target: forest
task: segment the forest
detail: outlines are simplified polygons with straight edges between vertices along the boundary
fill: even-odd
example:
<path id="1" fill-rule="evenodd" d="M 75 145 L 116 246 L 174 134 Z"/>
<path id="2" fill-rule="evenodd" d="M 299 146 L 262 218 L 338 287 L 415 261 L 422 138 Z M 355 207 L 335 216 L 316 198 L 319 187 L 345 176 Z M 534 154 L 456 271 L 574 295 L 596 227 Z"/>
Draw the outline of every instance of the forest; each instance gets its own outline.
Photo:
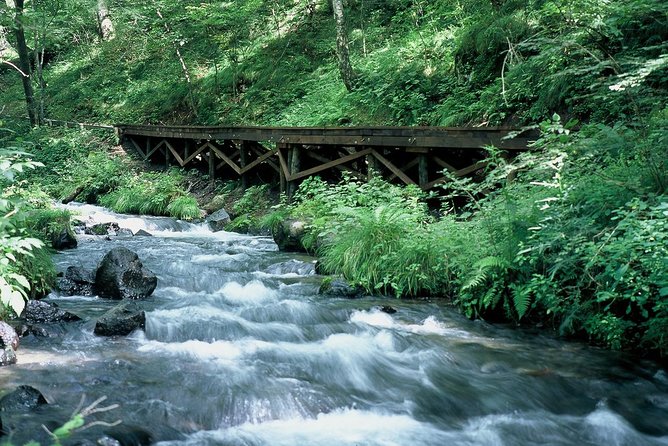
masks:
<path id="1" fill-rule="evenodd" d="M 28 300 L 43 297 L 52 288 L 57 271 L 51 259 L 53 238 L 68 227 L 71 215 L 51 203 L 65 199 L 100 204 L 118 212 L 169 216 L 193 221 L 224 206 L 234 217 L 229 230 L 265 232 L 287 217 L 307 221 L 304 247 L 319 258 L 324 272 L 342 277 L 369 293 L 407 299 L 435 296 L 447 299 L 467 317 L 547 329 L 556 335 L 661 359 L 668 353 L 668 4 L 661 0 L 257 0 L 235 1 L 13 0 L 0 5 L 0 285 L 3 320 L 20 314 Z M 485 148 L 489 161 L 483 176 L 450 179 L 433 194 L 375 179 L 366 183 L 345 177 L 333 185 L 316 178 L 302 182 L 292 202 L 277 196 L 276 185 L 256 185 L 241 191 L 237 181 L 222 182 L 200 194 L 207 184 L 203 172 L 147 169 L 119 151 L 111 131 L 68 129 L 44 125 L 47 119 L 100 124 L 268 125 L 277 126 L 505 126 L 533 128 L 541 132 L 530 151 L 510 160 L 494 147 Z"/>

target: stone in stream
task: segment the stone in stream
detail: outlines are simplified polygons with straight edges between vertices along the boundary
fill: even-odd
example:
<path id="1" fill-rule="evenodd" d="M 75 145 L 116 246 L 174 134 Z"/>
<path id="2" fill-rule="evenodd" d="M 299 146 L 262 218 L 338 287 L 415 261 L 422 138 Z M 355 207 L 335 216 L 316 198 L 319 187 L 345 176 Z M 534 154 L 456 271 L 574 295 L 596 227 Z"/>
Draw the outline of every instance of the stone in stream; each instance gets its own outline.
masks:
<path id="1" fill-rule="evenodd" d="M 207 217 L 205 221 L 206 221 L 212 231 L 216 232 L 224 230 L 224 227 L 231 222 L 230 216 L 224 209 L 220 209 Z"/>
<path id="2" fill-rule="evenodd" d="M 85 229 L 85 233 L 89 235 L 116 235 L 120 228 L 117 222 L 109 222 L 107 223 L 99 223 Z"/>
<path id="3" fill-rule="evenodd" d="M 54 249 L 59 250 L 72 249 L 76 248 L 78 244 L 76 237 L 73 232 L 69 227 L 63 227 L 60 231 L 56 231 L 52 232 L 51 237 L 51 244 Z"/>
<path id="4" fill-rule="evenodd" d="M 280 251 L 306 252 L 302 242 L 306 228 L 306 224 L 304 221 L 291 219 L 287 219 L 272 228 L 272 235 L 275 242 L 278 246 Z"/>
<path id="5" fill-rule="evenodd" d="M 97 270 L 95 277 L 95 289 L 100 297 L 115 299 L 138 299 L 148 297 L 155 289 L 157 285 L 157 277 L 151 271 L 144 267 L 137 254 L 124 247 L 117 247 L 109 251 L 103 258 Z"/>
<path id="6" fill-rule="evenodd" d="M 67 269 L 63 278 L 58 279 L 57 284 L 58 289 L 63 295 L 70 296 L 74 295 L 83 296 L 90 296 L 94 295 L 95 276 L 92 271 L 89 271 L 79 267 L 71 266 L 67 268 Z"/>
<path id="7" fill-rule="evenodd" d="M 358 285 L 353 285 L 341 278 L 335 278 L 331 280 L 325 280 L 320 287 L 318 293 L 325 296 L 334 297 L 341 297 L 353 299 L 361 297 L 365 294 L 363 288 Z"/>
<path id="8" fill-rule="evenodd" d="M 134 236 L 140 236 L 150 237 L 154 236 L 150 233 L 142 229 L 139 229 L 135 234 L 134 232 Z"/>
<path id="9" fill-rule="evenodd" d="M 22 318 L 29 323 L 44 323 L 67 322 L 81 320 L 78 316 L 69 312 L 60 309 L 57 304 L 36 300 L 30 300 L 26 306 L 22 314 Z"/>
<path id="10" fill-rule="evenodd" d="M 21 385 L 11 392 L 3 396 L 0 400 L 0 412 L 8 413 L 15 412 L 30 412 L 41 406 L 48 404 L 46 399 L 41 392 L 33 387 L 26 385 Z"/>
<path id="11" fill-rule="evenodd" d="M 17 362 L 16 354 L 15 352 L 19 346 L 19 338 L 14 328 L 5 322 L 0 320 L 0 341 L 1 345 L 0 356 L 0 366 L 4 366 L 14 364 Z"/>
<path id="12" fill-rule="evenodd" d="M 94 334 L 102 336 L 124 336 L 139 328 L 143 329 L 145 326 L 145 313 L 136 302 L 130 301 L 125 301 L 107 312 L 98 319 L 94 329 Z"/>

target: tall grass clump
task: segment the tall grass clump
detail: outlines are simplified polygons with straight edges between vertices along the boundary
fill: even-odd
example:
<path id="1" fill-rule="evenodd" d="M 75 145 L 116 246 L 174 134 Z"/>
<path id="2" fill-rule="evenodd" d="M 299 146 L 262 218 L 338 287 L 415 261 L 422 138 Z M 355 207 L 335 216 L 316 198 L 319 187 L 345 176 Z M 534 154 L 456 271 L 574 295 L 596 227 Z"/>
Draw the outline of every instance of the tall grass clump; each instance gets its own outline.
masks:
<path id="1" fill-rule="evenodd" d="M 125 183 L 99 199 L 99 203 L 119 213 L 131 213 L 153 215 L 165 215 L 186 220 L 190 220 L 200 217 L 201 213 L 196 200 L 184 191 L 181 185 L 183 181 L 183 174 L 175 168 L 166 172 L 146 172 L 136 173 L 130 176 Z"/>

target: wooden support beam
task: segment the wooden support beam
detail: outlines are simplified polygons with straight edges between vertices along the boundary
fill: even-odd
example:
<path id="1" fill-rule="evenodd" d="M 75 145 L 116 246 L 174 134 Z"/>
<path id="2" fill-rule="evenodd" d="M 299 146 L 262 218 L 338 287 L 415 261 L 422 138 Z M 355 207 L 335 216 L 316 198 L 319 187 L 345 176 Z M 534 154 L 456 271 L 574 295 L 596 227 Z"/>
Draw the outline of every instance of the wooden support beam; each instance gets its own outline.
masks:
<path id="1" fill-rule="evenodd" d="M 480 169 L 485 167 L 489 162 L 488 160 L 481 160 L 472 165 L 454 172 L 456 177 L 461 177 Z"/>
<path id="2" fill-rule="evenodd" d="M 448 163 L 442 160 L 441 158 L 434 156 L 432 159 L 440 166 L 446 169 L 451 172 L 455 172 L 458 170 L 457 169 Z"/>
<path id="3" fill-rule="evenodd" d="M 283 151 L 287 147 L 283 144 L 277 144 L 277 153 L 279 158 L 279 162 L 281 167 L 280 174 L 280 187 L 281 193 L 287 193 L 287 179 L 290 175 L 289 170 Z"/>
<path id="4" fill-rule="evenodd" d="M 272 150 L 265 153 L 260 156 L 252 162 L 242 168 L 241 173 L 244 174 L 252 169 L 256 166 L 268 160 L 270 157 L 275 155 L 277 151 L 277 149 Z M 276 166 L 275 163 L 274 166 Z"/>
<path id="5" fill-rule="evenodd" d="M 406 172 L 410 169 L 418 165 L 420 159 L 416 158 L 404 165 L 402 169 L 400 169 L 401 171 L 405 173 Z M 398 177 L 396 174 L 393 174 L 388 177 L 390 181 Z"/>
<path id="6" fill-rule="evenodd" d="M 418 154 L 418 183 L 421 187 L 428 183 L 428 159 L 426 154 Z"/>
<path id="7" fill-rule="evenodd" d="M 372 155 L 375 157 L 386 167 L 406 184 L 410 184 L 415 185 L 415 182 L 403 172 L 399 169 L 386 158 L 379 153 L 375 150 L 371 150 Z"/>
<path id="8" fill-rule="evenodd" d="M 209 149 L 206 155 L 208 158 L 208 168 L 209 182 L 211 186 L 213 186 L 215 182 L 215 159 L 212 148 L 210 147 L 208 143 L 202 146 L 203 147 L 208 147 Z"/>
<path id="9" fill-rule="evenodd" d="M 247 189 L 248 185 L 248 177 L 246 168 L 247 164 L 247 157 L 248 147 L 245 141 L 241 141 L 239 148 L 239 161 L 241 180 L 241 185 L 243 190 Z"/>
<path id="10" fill-rule="evenodd" d="M 141 156 L 144 161 L 148 160 L 147 159 L 147 157 L 145 153 L 141 148 L 134 138 L 130 137 L 128 139 L 135 149 Z"/>
<path id="11" fill-rule="evenodd" d="M 164 141 L 168 149 L 172 154 L 182 168 L 185 164 L 183 159 L 169 141 L 165 140 Z"/>
<path id="12" fill-rule="evenodd" d="M 252 151 L 256 153 L 259 157 L 254 161 L 247 166 L 246 169 L 249 170 L 255 167 L 255 165 L 265 162 L 274 169 L 277 173 L 281 173 L 280 167 L 274 162 L 270 159 L 273 155 L 277 155 L 278 149 L 272 149 L 270 150 L 259 144 L 252 146 Z"/>
<path id="13" fill-rule="evenodd" d="M 187 164 L 199 155 L 208 147 L 206 143 L 196 148 L 194 152 L 184 159 L 184 164 Z"/>
<path id="14" fill-rule="evenodd" d="M 210 143 L 207 144 L 209 144 L 211 149 L 216 155 L 218 157 L 224 161 L 227 164 L 239 175 L 241 170 L 237 164 L 220 150 Z"/>
<path id="15" fill-rule="evenodd" d="M 375 151 L 372 149 L 368 148 L 358 152 L 330 161 L 326 163 L 298 173 L 290 177 L 289 180 L 294 180 L 309 176 L 314 174 L 337 166 L 344 163 L 363 157 Z"/>
<path id="16" fill-rule="evenodd" d="M 300 173 L 301 163 L 301 156 L 300 152 L 301 150 L 300 146 L 294 145 L 289 147 L 288 161 L 289 167 L 290 176 L 287 178 L 288 182 L 287 187 L 287 192 L 288 198 L 292 197 L 297 188 L 297 184 L 295 180 L 299 177 L 296 176 Z"/>
<path id="17" fill-rule="evenodd" d="M 352 168 L 341 164 L 333 167 L 343 172 L 350 172 L 352 175 L 361 180 L 366 180 L 367 178 L 359 172 Z M 311 150 L 306 150 L 306 155 L 313 159 L 322 163 L 327 163 L 332 161 L 332 160 L 320 155 L 315 152 Z M 365 155 L 368 157 L 371 155 Z"/>

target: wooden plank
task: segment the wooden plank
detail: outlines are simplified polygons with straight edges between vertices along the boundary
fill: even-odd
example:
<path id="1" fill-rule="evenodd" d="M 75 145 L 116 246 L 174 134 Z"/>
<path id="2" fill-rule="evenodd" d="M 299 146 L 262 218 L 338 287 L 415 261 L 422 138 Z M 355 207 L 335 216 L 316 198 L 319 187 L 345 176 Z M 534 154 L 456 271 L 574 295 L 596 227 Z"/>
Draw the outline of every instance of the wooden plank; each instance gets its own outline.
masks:
<path id="1" fill-rule="evenodd" d="M 270 150 L 259 144 L 258 144 L 251 147 L 251 150 L 261 157 L 263 157 L 269 153 L 272 155 L 264 159 L 263 161 L 274 169 L 277 173 L 281 173 L 280 167 L 275 162 L 270 159 L 273 155 L 277 155 L 278 149 L 274 149 Z M 257 160 L 253 162 L 254 164 Z M 266 151 L 269 150 L 269 152 Z M 248 169 L 253 167 L 253 166 Z"/>
<path id="2" fill-rule="evenodd" d="M 393 173 L 405 183 L 415 185 L 415 182 L 393 164 L 390 161 L 375 150 L 370 150 L 374 157 L 375 157 Z"/>
<path id="3" fill-rule="evenodd" d="M 291 181 L 297 179 L 309 176 L 322 171 L 335 167 L 339 165 L 359 158 L 367 155 L 375 151 L 371 150 L 373 149 L 368 148 L 347 156 L 345 156 L 340 158 L 304 171 L 300 172 L 296 175 L 292 175 Z"/>

